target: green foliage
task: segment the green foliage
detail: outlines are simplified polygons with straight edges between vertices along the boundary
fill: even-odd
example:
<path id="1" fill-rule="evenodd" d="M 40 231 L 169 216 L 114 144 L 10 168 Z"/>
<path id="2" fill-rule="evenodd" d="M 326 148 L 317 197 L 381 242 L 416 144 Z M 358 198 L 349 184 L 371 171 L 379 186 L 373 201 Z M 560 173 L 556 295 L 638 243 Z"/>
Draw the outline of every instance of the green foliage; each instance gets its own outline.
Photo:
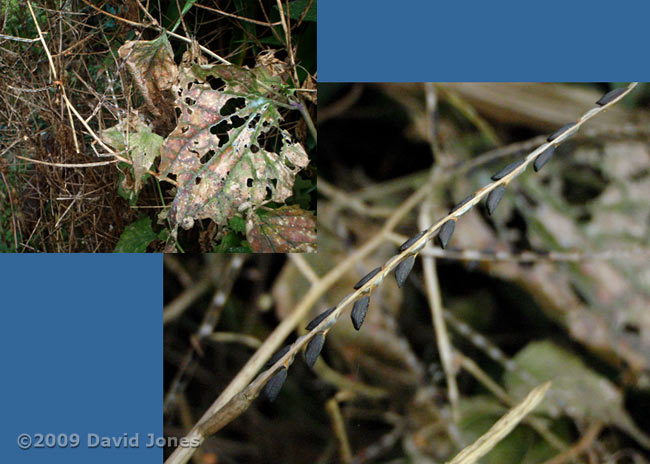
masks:
<path id="1" fill-rule="evenodd" d="M 229 221 L 227 230 L 219 244 L 215 246 L 213 251 L 219 253 L 250 253 L 251 249 L 245 238 L 246 228 L 246 223 L 244 219 L 238 216 L 234 216 Z"/>
<path id="2" fill-rule="evenodd" d="M 115 249 L 114 252 L 119 253 L 139 253 L 146 252 L 147 246 L 158 237 L 152 228 L 150 217 L 142 217 L 125 228 Z"/>

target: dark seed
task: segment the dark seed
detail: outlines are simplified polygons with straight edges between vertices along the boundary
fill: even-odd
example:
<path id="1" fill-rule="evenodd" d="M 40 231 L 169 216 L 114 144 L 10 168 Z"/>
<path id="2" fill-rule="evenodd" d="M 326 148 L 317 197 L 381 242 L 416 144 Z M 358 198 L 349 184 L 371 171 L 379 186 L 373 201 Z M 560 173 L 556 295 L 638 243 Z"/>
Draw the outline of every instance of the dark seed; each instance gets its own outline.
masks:
<path id="1" fill-rule="evenodd" d="M 287 377 L 287 369 L 283 367 L 276 372 L 267 383 L 264 388 L 263 392 L 268 399 L 272 402 L 276 399 Z"/>
<path id="2" fill-rule="evenodd" d="M 570 123 L 565 125 L 549 136 L 547 139 L 548 142 L 552 142 L 566 132 L 570 131 L 576 124 L 577 123 Z"/>
<path id="3" fill-rule="evenodd" d="M 323 347 L 324 343 L 324 332 L 318 332 L 316 336 L 309 342 L 305 351 L 305 360 L 309 367 L 313 367 Z"/>
<path id="4" fill-rule="evenodd" d="M 555 148 L 551 145 L 539 155 L 536 158 L 533 164 L 534 171 L 537 172 L 548 162 L 551 157 L 553 153 Z"/>
<path id="5" fill-rule="evenodd" d="M 306 327 L 306 330 L 311 330 L 317 326 L 328 316 L 336 309 L 336 306 L 325 311 L 317 316 L 311 321 L 310 321 Z"/>
<path id="6" fill-rule="evenodd" d="M 397 283 L 400 288 L 402 287 L 414 265 L 415 259 L 415 255 L 411 255 L 400 263 L 398 265 L 395 270 L 395 276 Z"/>
<path id="7" fill-rule="evenodd" d="M 370 296 L 368 294 L 362 298 L 356 301 L 351 312 L 351 318 L 354 326 L 356 330 L 360 330 L 366 316 L 368 308 Z"/>
<path id="8" fill-rule="evenodd" d="M 437 238 L 440 245 L 443 249 L 446 248 L 447 244 L 449 241 L 454 231 L 455 227 L 455 220 L 449 220 L 443 224 L 438 234 Z"/>
<path id="9" fill-rule="evenodd" d="M 407 249 L 423 236 L 427 231 L 428 230 L 425 230 L 410 238 L 401 245 L 398 249 L 400 253 Z"/>
<path id="10" fill-rule="evenodd" d="M 452 208 L 450 212 L 451 213 L 459 209 L 469 202 L 474 196 L 475 195 L 469 195 L 463 200 Z"/>
<path id="11" fill-rule="evenodd" d="M 273 354 L 272 356 L 267 363 L 267 367 L 269 367 L 273 365 L 280 359 L 289 351 L 290 347 L 290 345 L 286 345 Z"/>
<path id="12" fill-rule="evenodd" d="M 490 178 L 494 181 L 495 181 L 499 180 L 507 175 L 521 165 L 521 164 L 526 160 L 523 159 L 516 161 L 506 166 L 501 170 L 495 174 Z"/>
<path id="13" fill-rule="evenodd" d="M 381 271 L 382 267 L 381 266 L 374 269 L 364 276 L 360 281 L 355 284 L 353 288 L 356 290 L 360 288 L 377 274 Z"/>
<path id="14" fill-rule="evenodd" d="M 596 103 L 596 104 L 600 106 L 604 106 L 612 101 L 628 90 L 627 87 L 621 87 L 623 88 L 618 88 L 611 91 L 607 93 L 599 99 Z"/>
<path id="15" fill-rule="evenodd" d="M 489 215 L 492 215 L 492 213 L 496 208 L 503 196 L 505 192 L 505 186 L 502 184 L 497 187 L 490 192 L 487 198 L 486 203 L 487 210 Z"/>

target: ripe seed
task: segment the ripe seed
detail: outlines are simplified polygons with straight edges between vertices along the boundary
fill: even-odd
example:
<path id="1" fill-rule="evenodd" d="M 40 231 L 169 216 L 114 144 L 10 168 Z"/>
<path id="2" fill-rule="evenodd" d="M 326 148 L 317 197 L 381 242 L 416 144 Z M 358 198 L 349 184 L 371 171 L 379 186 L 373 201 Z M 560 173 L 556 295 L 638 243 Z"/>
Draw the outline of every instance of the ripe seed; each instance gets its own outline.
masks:
<path id="1" fill-rule="evenodd" d="M 306 327 L 308 331 L 313 329 L 317 326 L 328 316 L 336 309 L 336 306 L 325 311 L 317 316 L 311 321 L 310 321 Z"/>
<path id="2" fill-rule="evenodd" d="M 360 280 L 355 284 L 353 288 L 357 290 L 360 288 L 377 274 L 381 271 L 382 267 L 381 266 L 374 269 L 367 274 Z"/>
<path id="3" fill-rule="evenodd" d="M 318 332 L 316 336 L 309 342 L 305 351 L 305 361 L 309 367 L 313 367 L 323 347 L 325 339 L 323 332 Z"/>
<path id="4" fill-rule="evenodd" d="M 546 141 L 551 142 L 553 141 L 565 133 L 571 131 L 577 123 L 570 123 L 563 126 L 555 132 L 548 137 Z"/>
<path id="5" fill-rule="evenodd" d="M 288 352 L 290 348 L 290 345 L 286 345 L 280 349 L 272 355 L 272 356 L 267 363 L 267 367 L 269 367 L 273 365 L 274 364 Z"/>
<path id="6" fill-rule="evenodd" d="M 414 236 L 410 238 L 401 245 L 400 245 L 399 249 L 398 249 L 400 253 L 407 249 L 408 248 L 414 243 L 422 237 L 427 231 L 428 230 L 424 230 Z"/>
<path id="7" fill-rule="evenodd" d="M 498 172 L 491 177 L 492 180 L 495 181 L 499 180 L 504 177 L 510 173 L 522 164 L 522 163 L 526 160 L 523 159 L 516 161 L 506 166 Z"/>
<path id="8" fill-rule="evenodd" d="M 397 283 L 398 287 L 402 287 L 414 265 L 415 259 L 415 255 L 411 255 L 400 263 L 398 265 L 395 270 L 395 276 Z"/>
<path id="9" fill-rule="evenodd" d="M 450 214 L 451 213 L 459 209 L 470 201 L 474 196 L 475 195 L 470 195 L 468 196 L 456 205 L 450 210 Z"/>
<path id="10" fill-rule="evenodd" d="M 276 372 L 267 383 L 264 388 L 263 392 L 268 399 L 272 402 L 276 399 L 287 377 L 287 369 L 283 367 Z"/>
<path id="11" fill-rule="evenodd" d="M 505 192 L 505 185 L 501 184 L 490 192 L 487 198 L 486 203 L 487 210 L 489 215 L 492 215 L 492 213 L 496 208 L 503 196 Z"/>
<path id="12" fill-rule="evenodd" d="M 555 147 L 551 145 L 539 155 L 538 155 L 533 163 L 534 171 L 537 172 L 548 162 L 553 154 Z"/>
<path id="13" fill-rule="evenodd" d="M 599 99 L 596 103 L 596 104 L 600 106 L 604 106 L 612 101 L 618 97 L 626 91 L 627 91 L 627 87 L 621 87 L 623 88 L 618 88 L 611 91 L 607 93 Z"/>
<path id="14" fill-rule="evenodd" d="M 437 238 L 440 245 L 443 249 L 446 248 L 447 244 L 449 241 L 454 231 L 455 227 L 455 220 L 449 220 L 443 224 L 438 234 Z"/>
<path id="15" fill-rule="evenodd" d="M 357 331 L 360 330 L 366 316 L 368 308 L 370 296 L 368 294 L 362 298 L 356 301 L 351 312 L 351 318 L 354 326 Z"/>

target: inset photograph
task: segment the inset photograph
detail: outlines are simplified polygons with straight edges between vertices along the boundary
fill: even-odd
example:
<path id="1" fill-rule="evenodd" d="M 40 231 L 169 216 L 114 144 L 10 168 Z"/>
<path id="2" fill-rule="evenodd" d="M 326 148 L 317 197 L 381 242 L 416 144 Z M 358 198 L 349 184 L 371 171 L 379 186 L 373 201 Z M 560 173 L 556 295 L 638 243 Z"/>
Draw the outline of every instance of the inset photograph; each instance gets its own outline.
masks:
<path id="1" fill-rule="evenodd" d="M 649 418 L 650 308 L 650 201 L 649 88 L 644 84 L 470 84 L 352 84 L 319 84 L 320 106 L 318 126 L 325 155 L 319 166 L 319 248 L 317 254 L 166 256 L 164 325 L 165 395 L 164 432 L 180 444 L 166 453 L 166 463 L 204 462 L 363 463 L 471 463 L 649 462 L 650 456 Z"/>
<path id="2" fill-rule="evenodd" d="M 3 70 L 0 96 L 0 252 L 189 252 L 216 253 L 316 252 L 316 2 L 239 1 L 227 3 L 213 1 L 101 2 L 77 0 L 53 8 L 39 2 L 5 2 L 0 40 L 0 66 Z"/>

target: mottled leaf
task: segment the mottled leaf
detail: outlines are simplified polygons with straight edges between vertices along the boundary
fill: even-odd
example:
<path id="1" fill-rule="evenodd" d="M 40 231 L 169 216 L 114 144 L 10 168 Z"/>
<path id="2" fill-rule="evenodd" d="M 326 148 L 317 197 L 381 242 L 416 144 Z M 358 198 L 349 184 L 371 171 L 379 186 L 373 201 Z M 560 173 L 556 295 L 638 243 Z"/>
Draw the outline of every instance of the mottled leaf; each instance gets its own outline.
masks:
<path id="1" fill-rule="evenodd" d="M 281 207 L 275 210 L 259 212 L 249 215 L 246 227 L 246 237 L 254 253 L 283 253 L 292 252 L 309 253 L 316 252 L 316 219 L 312 212 L 302 210 L 296 205 Z"/>
<path id="2" fill-rule="evenodd" d="M 276 107 L 277 99 L 283 98 L 281 81 L 269 76 L 264 69 L 250 69 L 233 66 L 195 66 L 191 69 L 199 76 L 189 73 L 181 75 L 176 89 L 177 97 L 176 104 L 180 112 L 178 125 L 165 141 L 162 148 L 160 170 L 165 175 L 176 175 L 178 189 L 168 217 L 174 226 L 180 225 L 187 229 L 192 227 L 195 219 L 209 218 L 221 225 L 225 225 L 231 217 L 240 212 L 257 209 L 261 204 L 271 201 L 281 203 L 292 194 L 292 187 L 296 174 L 309 163 L 305 150 L 300 144 L 292 142 L 289 133 L 279 127 L 281 117 Z M 214 89 L 207 83 L 208 79 L 218 87 Z"/>
<path id="3" fill-rule="evenodd" d="M 159 38 L 151 41 L 127 41 L 118 51 L 120 58 L 126 59 L 126 65 L 129 70 L 149 109 L 154 115 L 161 116 L 165 108 L 171 100 L 171 96 L 168 91 L 176 81 L 178 74 L 178 70 L 173 58 L 173 51 L 166 35 L 162 34 Z"/>
<path id="4" fill-rule="evenodd" d="M 132 161 L 133 178 L 125 178 L 122 183 L 122 188 L 126 191 L 136 195 L 142 187 L 142 182 L 155 160 L 160 154 L 160 149 L 164 139 L 160 136 L 152 132 L 151 128 L 136 114 L 131 114 L 128 120 L 123 120 L 118 124 L 101 132 L 103 141 L 119 151 L 126 151 L 128 159 Z"/>

